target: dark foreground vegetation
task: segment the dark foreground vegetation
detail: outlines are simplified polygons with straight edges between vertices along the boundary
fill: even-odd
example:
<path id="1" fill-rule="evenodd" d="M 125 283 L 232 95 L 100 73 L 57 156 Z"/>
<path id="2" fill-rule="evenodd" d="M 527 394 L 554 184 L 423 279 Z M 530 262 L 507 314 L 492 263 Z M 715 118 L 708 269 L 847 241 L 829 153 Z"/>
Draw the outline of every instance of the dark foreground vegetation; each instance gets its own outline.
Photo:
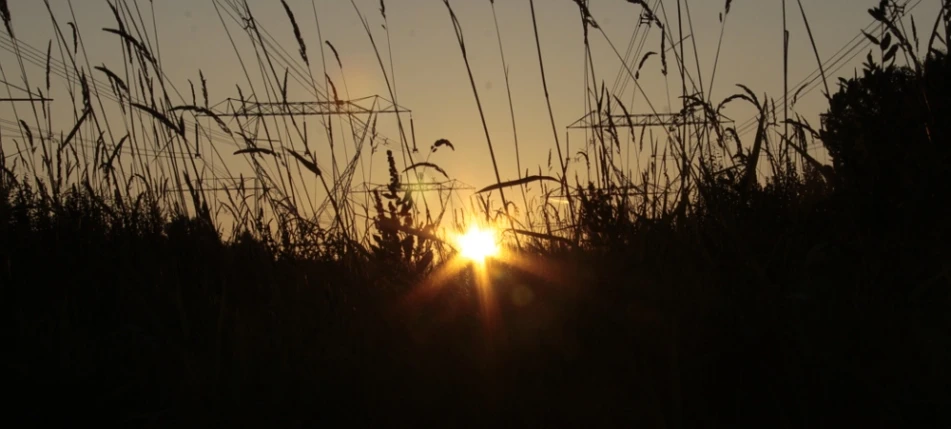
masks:
<path id="1" fill-rule="evenodd" d="M 471 426 L 476 425 L 699 427 L 948 427 L 951 404 L 951 230 L 951 57 L 935 49 L 907 68 L 869 62 L 857 78 L 841 82 L 818 132 L 799 122 L 797 136 L 774 147 L 794 148 L 815 136 L 835 160 L 831 168 L 806 161 L 802 174 L 777 154 L 771 179 L 760 183 L 753 173 L 762 142 L 735 151 L 736 167 L 715 173 L 707 163 L 697 167 L 690 198 L 657 212 L 646 202 L 599 191 L 577 192 L 577 233 L 567 237 L 536 233 L 524 238 L 510 260 L 489 261 L 487 271 L 496 311 L 486 311 L 474 270 L 465 270 L 434 286 L 433 280 L 453 256 L 416 228 L 399 227 L 410 210 L 399 210 L 398 177 L 394 167 L 392 195 L 377 196 L 373 241 L 363 246 L 338 230 L 303 226 L 294 219 L 279 218 L 273 230 L 251 222 L 233 238 L 223 241 L 207 210 L 191 215 L 167 207 L 154 192 L 105 194 L 87 182 L 55 189 L 53 170 L 45 180 L 4 168 L 0 197 L 0 324 L 3 336 L 4 421 L 42 425 L 98 424 L 153 427 L 309 426 L 314 424 Z"/>

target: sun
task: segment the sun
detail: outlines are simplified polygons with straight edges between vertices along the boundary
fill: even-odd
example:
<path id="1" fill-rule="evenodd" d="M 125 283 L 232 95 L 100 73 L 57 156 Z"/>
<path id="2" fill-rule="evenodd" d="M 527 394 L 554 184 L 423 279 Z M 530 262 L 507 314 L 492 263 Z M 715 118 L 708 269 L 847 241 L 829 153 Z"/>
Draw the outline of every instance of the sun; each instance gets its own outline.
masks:
<path id="1" fill-rule="evenodd" d="M 499 255 L 499 247 L 496 241 L 496 235 L 494 229 L 482 229 L 473 225 L 465 234 L 458 236 L 457 241 L 461 256 L 477 263 L 484 263 L 485 259 L 489 257 L 493 257 Z"/>

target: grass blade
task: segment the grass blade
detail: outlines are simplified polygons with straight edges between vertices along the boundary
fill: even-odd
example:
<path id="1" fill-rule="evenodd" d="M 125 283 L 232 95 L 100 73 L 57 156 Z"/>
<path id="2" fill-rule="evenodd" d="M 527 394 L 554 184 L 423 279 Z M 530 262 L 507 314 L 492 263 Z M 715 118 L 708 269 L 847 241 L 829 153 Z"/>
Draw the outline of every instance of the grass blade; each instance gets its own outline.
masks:
<path id="1" fill-rule="evenodd" d="M 428 162 L 418 162 L 404 169 L 403 172 L 404 173 L 407 171 L 422 168 L 432 168 L 436 170 L 448 179 L 449 179 L 449 176 L 444 169 L 435 164 Z"/>
<path id="2" fill-rule="evenodd" d="M 517 186 L 534 182 L 543 181 L 549 181 L 561 184 L 562 181 L 553 177 L 537 175 L 532 176 L 528 176 L 523 178 L 510 181 L 502 182 L 488 186 L 476 192 L 478 194 L 484 193 L 500 189 Z"/>

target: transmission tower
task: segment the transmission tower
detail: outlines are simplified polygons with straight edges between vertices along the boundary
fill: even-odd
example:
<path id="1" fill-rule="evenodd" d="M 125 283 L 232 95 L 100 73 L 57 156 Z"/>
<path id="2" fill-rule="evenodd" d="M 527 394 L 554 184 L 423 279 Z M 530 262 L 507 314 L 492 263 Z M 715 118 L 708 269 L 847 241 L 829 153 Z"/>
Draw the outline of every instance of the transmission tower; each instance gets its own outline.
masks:
<path id="1" fill-rule="evenodd" d="M 367 119 L 371 115 L 413 113 L 408 109 L 404 108 L 377 95 L 350 100 L 291 102 L 256 102 L 229 98 L 215 106 L 218 115 L 238 119 L 241 130 L 257 129 L 258 122 L 268 117 L 330 116 L 355 116 L 366 115 Z M 371 125 L 366 121 L 361 120 L 357 125 L 362 133 Z M 380 137 L 384 144 L 392 143 L 388 138 Z M 263 141 L 255 136 L 250 139 L 254 141 Z"/>
<path id="2" fill-rule="evenodd" d="M 567 127 L 569 129 L 598 129 L 621 128 L 639 128 L 662 127 L 669 131 L 673 131 L 682 126 L 694 126 L 711 127 L 715 124 L 700 111 L 694 109 L 679 113 L 631 114 L 606 114 L 596 111 L 590 112 Z M 721 115 L 718 120 L 719 126 L 731 126 L 735 122 L 730 118 Z"/>
<path id="3" fill-rule="evenodd" d="M 455 179 L 451 179 L 443 181 L 417 182 L 415 183 L 401 183 L 395 190 L 399 192 L 408 192 L 425 193 L 436 192 L 441 205 L 445 210 L 447 203 L 450 208 L 454 206 L 452 199 L 454 192 L 461 190 L 474 190 L 474 187 Z M 370 194 L 378 192 L 382 194 L 389 191 L 389 184 L 362 183 L 361 188 L 350 192 L 356 194 Z"/>
<path id="4" fill-rule="evenodd" d="M 451 192 L 461 190 L 474 190 L 475 188 L 455 179 L 445 181 L 410 183 L 409 184 L 401 183 L 397 190 L 398 191 L 429 192 Z M 353 193 L 371 193 L 375 191 L 382 192 L 388 190 L 389 185 L 383 184 L 364 183 L 361 190 L 352 190 Z"/>
<path id="5" fill-rule="evenodd" d="M 600 115 L 594 110 L 567 127 L 569 129 L 606 129 L 612 127 L 623 128 L 632 127 L 636 128 L 643 127 L 665 127 L 672 128 L 684 125 L 711 125 L 709 120 L 698 115 L 693 111 L 686 113 L 629 114 L 622 114 Z M 731 119 L 725 118 L 721 123 L 733 123 Z"/>
<path id="6" fill-rule="evenodd" d="M 567 127 L 570 130 L 592 130 L 619 129 L 628 128 L 633 133 L 634 129 L 662 127 L 669 133 L 673 133 L 680 127 L 688 128 L 691 135 L 701 135 L 702 130 L 706 131 L 706 137 L 710 136 L 709 130 L 715 126 L 709 118 L 705 116 L 704 112 L 697 109 L 676 113 L 634 114 L 607 114 L 603 112 L 595 111 L 590 112 Z M 632 184 L 622 185 L 619 184 L 601 187 L 594 187 L 596 191 L 607 195 L 626 196 L 650 195 L 655 196 L 666 194 L 671 190 L 663 189 L 647 189 L 641 186 Z M 725 154 L 721 151 L 713 152 L 712 146 L 708 141 L 706 145 L 708 153 L 714 158 L 722 158 Z M 734 121 L 728 117 L 722 116 L 718 118 L 719 126 L 733 126 Z M 653 158 L 660 155 L 652 154 Z M 663 162 L 667 161 L 666 156 Z"/>
<path id="7" fill-rule="evenodd" d="M 281 140 L 273 138 L 262 138 L 258 136 L 261 123 L 268 118 L 282 118 L 312 116 L 328 117 L 333 116 L 344 116 L 356 119 L 352 124 L 355 134 L 365 136 L 373 130 L 373 139 L 389 146 L 395 142 L 387 138 L 375 134 L 375 122 L 371 123 L 371 115 L 390 114 L 413 114 L 411 110 L 402 107 L 377 95 L 348 100 L 269 102 L 259 102 L 229 98 L 211 108 L 219 117 L 225 117 L 237 122 L 238 128 L 245 133 L 243 137 L 252 143 L 265 142 L 279 145 Z M 341 174 L 341 178 L 349 182 L 350 178 L 355 171 L 356 163 L 351 161 Z M 317 212 L 322 212 L 327 204 L 326 198 Z M 333 191 L 337 192 L 339 183 L 335 182 Z M 415 148 L 415 135 L 413 139 Z"/>

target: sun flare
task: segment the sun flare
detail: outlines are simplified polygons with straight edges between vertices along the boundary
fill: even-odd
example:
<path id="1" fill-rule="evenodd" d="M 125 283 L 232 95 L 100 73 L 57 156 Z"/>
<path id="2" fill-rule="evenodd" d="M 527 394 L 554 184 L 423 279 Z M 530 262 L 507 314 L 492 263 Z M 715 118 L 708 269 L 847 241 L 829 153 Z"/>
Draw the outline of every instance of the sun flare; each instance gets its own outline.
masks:
<path id="1" fill-rule="evenodd" d="M 499 247 L 496 241 L 496 235 L 493 229 L 483 229 L 473 226 L 464 234 L 459 236 L 457 240 L 461 256 L 476 262 L 483 263 L 486 258 L 497 256 L 499 252 Z"/>

